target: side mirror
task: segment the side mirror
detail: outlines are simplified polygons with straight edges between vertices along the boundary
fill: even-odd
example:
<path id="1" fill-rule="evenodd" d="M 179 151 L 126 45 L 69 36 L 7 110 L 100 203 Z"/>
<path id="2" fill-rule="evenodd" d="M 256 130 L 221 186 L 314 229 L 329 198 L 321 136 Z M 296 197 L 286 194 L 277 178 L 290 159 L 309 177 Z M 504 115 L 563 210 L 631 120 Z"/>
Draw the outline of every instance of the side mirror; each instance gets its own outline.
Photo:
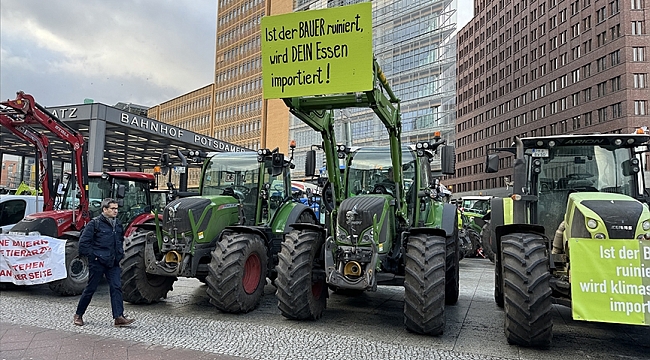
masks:
<path id="1" fill-rule="evenodd" d="M 123 199 L 125 196 L 125 185 L 119 185 L 117 189 L 116 197 L 119 199 Z"/>
<path id="2" fill-rule="evenodd" d="M 314 150 L 310 150 L 306 152 L 305 169 L 305 176 L 313 176 L 315 175 L 316 161 L 316 151 Z"/>
<path id="3" fill-rule="evenodd" d="M 485 170 L 486 173 L 494 173 L 498 172 L 499 168 L 499 155 L 497 154 L 489 154 L 486 159 Z"/>
<path id="4" fill-rule="evenodd" d="M 272 176 L 278 176 L 282 173 L 284 165 L 284 155 L 280 153 L 273 153 L 272 156 Z"/>
<path id="5" fill-rule="evenodd" d="M 449 175 L 455 175 L 455 148 L 452 146 L 444 146 L 440 148 L 441 158 L 441 166 L 442 174 Z"/>

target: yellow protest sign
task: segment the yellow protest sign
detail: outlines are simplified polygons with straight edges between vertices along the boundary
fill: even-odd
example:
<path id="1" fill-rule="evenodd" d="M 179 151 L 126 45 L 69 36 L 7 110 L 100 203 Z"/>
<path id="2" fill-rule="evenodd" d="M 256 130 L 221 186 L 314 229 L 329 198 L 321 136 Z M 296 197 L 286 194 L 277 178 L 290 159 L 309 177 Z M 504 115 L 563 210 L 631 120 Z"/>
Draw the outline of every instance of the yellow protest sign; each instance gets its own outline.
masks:
<path id="1" fill-rule="evenodd" d="M 263 17 L 261 23 L 261 35 L 263 82 L 263 94 L 265 99 L 365 91 L 373 89 L 372 20 L 372 4 L 368 2 L 353 5 L 319 10 L 313 10 L 280 15 Z"/>
<path id="2" fill-rule="evenodd" d="M 573 318 L 577 320 L 595 321 L 627 324 L 650 325 L 650 242 L 635 240 L 612 240 L 570 239 L 569 244 L 571 264 L 571 290 Z"/>

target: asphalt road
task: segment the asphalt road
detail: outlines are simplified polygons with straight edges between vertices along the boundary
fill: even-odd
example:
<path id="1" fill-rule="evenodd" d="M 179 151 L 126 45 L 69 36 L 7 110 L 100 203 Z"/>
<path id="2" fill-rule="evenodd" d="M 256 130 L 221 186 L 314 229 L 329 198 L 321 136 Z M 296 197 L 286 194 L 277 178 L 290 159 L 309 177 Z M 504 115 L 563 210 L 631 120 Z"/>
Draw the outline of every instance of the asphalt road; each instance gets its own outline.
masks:
<path id="1" fill-rule="evenodd" d="M 461 293 L 457 305 L 446 307 L 446 330 L 442 336 L 430 337 L 411 334 L 403 328 L 403 289 L 398 287 L 380 287 L 376 293 L 367 293 L 354 297 L 331 294 L 323 318 L 317 321 L 291 321 L 282 317 L 278 309 L 273 286 L 268 285 L 260 308 L 248 314 L 234 315 L 221 313 L 209 304 L 205 286 L 194 279 L 180 279 L 164 301 L 151 305 L 126 305 L 126 314 L 136 318 L 135 327 L 128 329 L 117 329 L 112 326 L 107 284 L 101 285 L 84 318 L 87 325 L 82 328 L 71 325 L 78 297 L 57 297 L 44 284 L 0 293 L 0 322 L 37 326 L 50 329 L 59 329 L 159 345 L 171 346 L 255 359 L 482 359 L 650 359 L 650 327 L 631 326 L 573 321 L 569 308 L 554 306 L 554 337 L 551 349 L 532 349 L 508 345 L 503 332 L 503 312 L 493 301 L 493 265 L 485 259 L 466 259 L 461 262 Z"/>

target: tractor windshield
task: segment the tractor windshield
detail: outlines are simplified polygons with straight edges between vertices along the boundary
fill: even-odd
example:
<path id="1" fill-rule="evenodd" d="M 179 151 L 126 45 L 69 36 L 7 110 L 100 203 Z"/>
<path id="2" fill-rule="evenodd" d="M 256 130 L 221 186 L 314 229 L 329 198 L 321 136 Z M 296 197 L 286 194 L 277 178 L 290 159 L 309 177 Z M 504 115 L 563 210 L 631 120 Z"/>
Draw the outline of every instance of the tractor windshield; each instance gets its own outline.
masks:
<path id="1" fill-rule="evenodd" d="M 538 207 L 538 222 L 549 230 L 549 235 L 555 232 L 564 215 L 569 193 L 574 192 L 607 192 L 624 194 L 630 196 L 635 196 L 636 183 L 637 179 L 636 175 L 630 171 L 630 164 L 631 154 L 630 149 L 598 146 L 560 146 L 540 153 L 530 149 L 526 150 L 529 161 L 529 169 L 533 182 L 530 187 L 539 194 Z M 535 163 L 539 164 L 538 175 L 535 169 Z"/>
<path id="2" fill-rule="evenodd" d="M 374 147 L 370 148 L 363 148 L 354 153 L 350 162 L 346 186 L 349 196 L 372 193 L 388 193 L 394 195 L 395 187 L 390 149 L 387 147 Z M 403 152 L 402 166 L 404 173 L 405 190 L 408 191 L 408 188 L 415 182 L 415 158 L 412 152 L 404 147 Z"/>
<path id="3" fill-rule="evenodd" d="M 249 193 L 258 193 L 259 164 L 255 155 L 243 153 L 219 153 L 210 159 L 203 172 L 201 191 L 201 196 L 220 195 L 224 195 L 224 189 L 228 195 L 232 189 L 236 195 L 244 196 Z"/>

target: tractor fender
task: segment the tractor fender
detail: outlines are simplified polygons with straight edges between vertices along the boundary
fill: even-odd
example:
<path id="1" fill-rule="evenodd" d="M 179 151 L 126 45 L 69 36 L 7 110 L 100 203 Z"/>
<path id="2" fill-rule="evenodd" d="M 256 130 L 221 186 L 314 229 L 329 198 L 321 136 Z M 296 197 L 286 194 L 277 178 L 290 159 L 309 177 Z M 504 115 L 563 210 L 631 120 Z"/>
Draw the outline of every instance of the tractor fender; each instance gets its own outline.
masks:
<path id="1" fill-rule="evenodd" d="M 79 239 L 81 235 L 81 231 L 77 231 L 71 230 L 72 231 L 67 231 L 63 232 L 61 237 L 64 238 L 72 238 L 77 240 Z"/>
<path id="2" fill-rule="evenodd" d="M 315 220 L 318 221 L 318 219 L 315 214 L 312 208 L 304 204 L 300 203 L 292 203 L 296 205 L 291 209 L 291 211 L 286 219 L 286 223 L 284 229 L 285 234 L 292 230 L 293 225 L 298 223 L 298 219 L 301 214 L 305 211 L 307 211 L 313 215 Z"/>
<path id="3" fill-rule="evenodd" d="M 233 232 L 240 233 L 248 233 L 255 234 L 259 236 L 268 244 L 268 235 L 258 227 L 247 226 L 241 225 L 233 225 L 231 226 L 227 226 L 219 235 L 214 243 L 221 240 L 221 239 L 225 233 Z"/>
<path id="4" fill-rule="evenodd" d="M 445 203 L 443 206 L 443 212 L 441 228 L 446 233 L 442 236 L 446 237 L 456 233 L 457 231 L 458 218 L 457 213 L 457 208 L 454 204 Z"/>
<path id="5" fill-rule="evenodd" d="M 534 224 L 505 224 L 507 225 L 495 226 L 495 235 L 497 251 L 496 254 L 500 254 L 501 250 L 501 238 L 506 235 L 514 233 L 532 233 L 537 234 L 541 236 L 546 239 L 544 228 L 543 226 Z"/>
<path id="6" fill-rule="evenodd" d="M 414 234 L 425 234 L 429 236 L 435 236 L 446 237 L 447 235 L 446 231 L 442 229 L 438 228 L 422 227 L 414 227 L 416 228 L 411 228 L 408 233 L 409 235 Z"/>
<path id="7" fill-rule="evenodd" d="M 151 213 L 143 213 L 134 218 L 128 225 L 123 236 L 127 237 L 131 234 L 138 229 L 141 229 L 147 231 L 154 231 L 156 230 L 154 221 L 155 215 Z M 162 220 L 162 214 L 158 214 L 159 220 Z"/>

